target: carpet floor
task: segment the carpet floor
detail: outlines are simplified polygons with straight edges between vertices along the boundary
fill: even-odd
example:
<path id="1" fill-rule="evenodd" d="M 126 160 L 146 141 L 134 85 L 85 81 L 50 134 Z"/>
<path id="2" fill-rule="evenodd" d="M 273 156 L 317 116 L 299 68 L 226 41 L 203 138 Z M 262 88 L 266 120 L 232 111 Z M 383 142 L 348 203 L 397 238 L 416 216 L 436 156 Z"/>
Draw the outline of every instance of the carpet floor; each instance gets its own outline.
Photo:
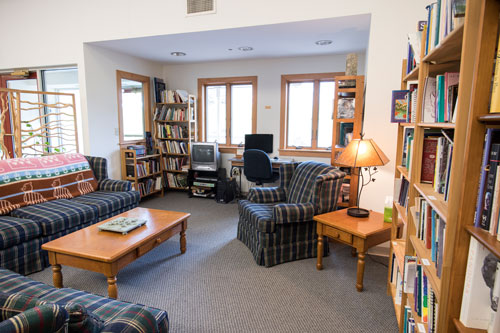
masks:
<path id="1" fill-rule="evenodd" d="M 162 198 L 158 197 L 145 200 L 141 203 L 142 207 L 189 212 L 193 214 L 188 221 L 186 254 L 180 255 L 179 237 L 175 236 L 155 249 L 123 269 L 117 276 L 118 296 L 120 300 L 142 304 L 167 310 L 172 332 L 397 332 L 397 324 L 391 298 L 386 295 L 387 268 L 367 255 L 364 279 L 364 292 L 358 293 L 355 287 L 357 259 L 351 256 L 350 248 L 339 244 L 330 244 L 331 255 L 324 259 L 324 270 L 316 271 L 316 259 L 306 259 L 266 268 L 256 265 L 249 249 L 236 238 L 238 212 L 236 203 L 218 204 L 212 200 L 197 198 L 188 199 L 185 192 L 169 192 Z M 107 296 L 107 283 L 104 275 L 69 267 L 63 267 L 64 286 Z M 29 276 L 35 280 L 52 285 L 52 270 L 49 268 Z"/>

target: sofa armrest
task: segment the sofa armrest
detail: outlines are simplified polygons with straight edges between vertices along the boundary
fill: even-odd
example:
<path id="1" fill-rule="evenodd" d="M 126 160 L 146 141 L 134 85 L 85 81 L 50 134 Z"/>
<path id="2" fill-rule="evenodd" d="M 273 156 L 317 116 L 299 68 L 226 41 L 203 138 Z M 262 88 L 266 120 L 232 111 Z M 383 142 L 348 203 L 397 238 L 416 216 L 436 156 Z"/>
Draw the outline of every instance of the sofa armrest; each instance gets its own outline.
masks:
<path id="1" fill-rule="evenodd" d="M 43 332 L 66 332 L 68 321 L 68 313 L 61 307 L 55 304 L 45 304 L 36 306 L 20 313 L 4 321 L 0 322 L 0 332 L 24 332 L 28 333 Z"/>
<path id="2" fill-rule="evenodd" d="M 119 191 L 123 192 L 132 190 L 132 184 L 130 181 L 118 180 L 108 179 L 98 180 L 98 189 L 104 191 Z"/>
<path id="3" fill-rule="evenodd" d="M 314 216 L 314 205 L 311 203 L 294 203 L 288 204 L 282 203 L 274 206 L 273 214 L 274 220 L 277 224 L 295 223 L 299 222 L 312 221 Z"/>
<path id="4" fill-rule="evenodd" d="M 158 326 L 155 317 L 147 310 L 142 307 L 136 305 L 132 305 L 120 311 L 116 316 L 106 323 L 101 332 L 125 332 L 129 333 L 158 332 Z"/>
<path id="5" fill-rule="evenodd" d="M 248 195 L 246 199 L 254 203 L 266 203 L 281 202 L 286 201 L 286 197 L 285 192 L 282 188 L 278 187 L 269 187 L 263 188 L 255 187 L 250 189 Z"/>

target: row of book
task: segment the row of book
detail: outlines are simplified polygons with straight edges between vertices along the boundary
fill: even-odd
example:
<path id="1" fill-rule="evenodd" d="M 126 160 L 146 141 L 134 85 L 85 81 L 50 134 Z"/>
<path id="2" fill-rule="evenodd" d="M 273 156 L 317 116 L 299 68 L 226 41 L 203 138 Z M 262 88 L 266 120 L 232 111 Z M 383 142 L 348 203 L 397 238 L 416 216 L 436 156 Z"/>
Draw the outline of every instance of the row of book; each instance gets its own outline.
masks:
<path id="1" fill-rule="evenodd" d="M 444 194 L 444 201 L 448 200 L 450 176 L 451 174 L 451 165 L 453 154 L 453 143 L 452 138 L 453 136 L 451 131 L 447 132 L 443 130 L 439 132 L 433 131 L 427 131 L 424 135 L 424 139 L 422 157 L 421 180 L 422 183 L 431 183 L 436 193 Z"/>
<path id="2" fill-rule="evenodd" d="M 451 32 L 456 28 L 463 24 L 465 14 L 466 0 L 436 0 L 438 1 L 431 4 L 426 7 L 428 16 L 427 21 L 427 36 L 425 41 L 425 55 L 426 55 L 439 45 L 442 40 Z"/>
<path id="3" fill-rule="evenodd" d="M 146 147 L 143 145 L 131 145 L 127 146 L 128 151 L 129 150 L 134 150 L 137 157 L 141 157 L 146 155 Z M 127 153 L 127 157 L 134 157 L 130 154 L 132 153 Z"/>
<path id="4" fill-rule="evenodd" d="M 500 214 L 500 129 L 487 128 L 485 138 L 479 184 L 476 204 L 475 221 L 474 219 L 475 226 L 487 230 L 493 235 L 497 235 L 497 239 L 500 240 L 500 236 L 498 230 Z"/>
<path id="5" fill-rule="evenodd" d="M 169 154 L 189 154 L 188 146 L 185 142 L 171 141 L 160 141 L 160 147 L 162 151 L 162 153 Z"/>
<path id="6" fill-rule="evenodd" d="M 427 123 L 440 122 L 449 122 L 454 123 L 456 119 L 456 111 L 458 94 L 459 74 L 458 72 L 445 72 L 444 74 L 438 75 L 435 78 L 430 76 L 425 78 L 424 92 L 422 104 L 422 121 Z"/>
<path id="7" fill-rule="evenodd" d="M 189 169 L 189 158 L 185 157 L 178 158 L 168 157 L 163 157 L 164 166 L 167 171 L 169 170 L 186 171 Z"/>
<path id="8" fill-rule="evenodd" d="M 441 277 L 445 241 L 446 223 L 424 198 L 418 197 L 416 200 L 415 210 L 416 224 L 416 236 L 423 241 L 425 247 L 431 250 L 431 255 L 430 259 L 436 268 L 436 273 L 438 277 Z"/>
<path id="9" fill-rule="evenodd" d="M 141 197 L 142 197 L 151 193 L 157 191 L 161 190 L 162 186 L 162 177 L 157 177 L 154 179 L 150 178 L 146 179 L 145 180 L 138 183 L 138 190 L 140 193 Z"/>
<path id="10" fill-rule="evenodd" d="M 473 237 L 471 237 L 462 300 L 460 316 L 460 320 L 465 327 L 486 330 L 490 333 L 500 332 L 500 315 L 498 312 L 498 307 L 500 296 L 500 263 L 497 257 L 491 253 Z"/>
<path id="11" fill-rule="evenodd" d="M 166 179 L 168 187 L 173 188 L 186 188 L 188 185 L 187 175 L 185 174 L 179 174 L 167 173 L 167 175 Z"/>
<path id="12" fill-rule="evenodd" d="M 161 99 L 161 103 L 188 103 L 188 93 L 184 90 L 164 90 L 160 92 Z"/>
<path id="13" fill-rule="evenodd" d="M 136 169 L 137 177 L 142 177 L 156 173 L 160 171 L 160 167 L 157 160 L 151 159 L 152 160 L 144 161 L 137 161 L 136 165 Z M 128 164 L 127 166 L 126 164 L 126 169 L 127 177 L 135 177 L 134 172 L 134 165 L 132 164 Z"/>
<path id="14" fill-rule="evenodd" d="M 190 118 L 187 115 L 187 109 L 185 108 L 175 108 L 169 107 L 165 104 L 161 105 L 162 104 L 158 105 L 158 106 L 154 116 L 154 120 L 165 121 L 186 121 Z"/>
<path id="15" fill-rule="evenodd" d="M 188 138 L 188 131 L 186 127 L 178 125 L 158 124 L 158 129 L 157 134 L 159 139 L 177 139 Z"/>

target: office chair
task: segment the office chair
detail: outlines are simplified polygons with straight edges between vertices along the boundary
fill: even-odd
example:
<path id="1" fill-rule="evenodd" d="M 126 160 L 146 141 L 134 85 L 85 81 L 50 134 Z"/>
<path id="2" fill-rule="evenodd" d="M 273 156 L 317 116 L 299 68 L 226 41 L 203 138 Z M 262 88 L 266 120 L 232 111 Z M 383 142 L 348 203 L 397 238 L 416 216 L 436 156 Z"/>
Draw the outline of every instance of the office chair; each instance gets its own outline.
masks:
<path id="1" fill-rule="evenodd" d="M 247 179 L 248 180 L 257 184 L 255 185 L 261 185 L 264 183 L 271 183 L 277 181 L 279 178 L 279 172 L 273 172 L 272 165 L 271 161 L 268 155 L 264 151 L 256 149 L 249 149 L 244 151 L 243 157 L 244 165 L 244 173 Z"/>

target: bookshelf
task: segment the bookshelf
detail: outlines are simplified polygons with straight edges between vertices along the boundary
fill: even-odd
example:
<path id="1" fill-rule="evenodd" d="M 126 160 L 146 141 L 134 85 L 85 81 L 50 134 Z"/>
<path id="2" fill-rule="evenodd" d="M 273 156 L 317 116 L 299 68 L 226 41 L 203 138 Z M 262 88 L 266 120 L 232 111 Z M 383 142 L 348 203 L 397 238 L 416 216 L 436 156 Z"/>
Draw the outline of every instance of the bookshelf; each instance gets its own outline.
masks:
<path id="1" fill-rule="evenodd" d="M 121 149 L 121 165 L 122 179 L 133 182 L 134 189 L 140 192 L 141 198 L 149 196 L 153 194 L 161 194 L 163 197 L 163 177 L 161 169 L 161 153 L 159 152 L 150 155 L 138 156 L 136 150 L 130 149 Z"/>
<path id="2" fill-rule="evenodd" d="M 154 137 L 157 145 L 160 149 L 162 154 L 161 167 L 165 176 L 165 185 L 168 190 L 188 190 L 188 182 L 187 178 L 190 165 L 190 150 L 191 142 L 197 141 L 196 104 L 196 96 L 192 95 L 187 95 L 187 100 L 182 101 L 177 95 L 173 100 L 166 99 L 170 102 L 155 104 L 154 121 L 155 134 Z"/>
<path id="3" fill-rule="evenodd" d="M 350 141 L 350 140 L 360 138 L 360 134 L 362 130 L 364 99 L 364 76 L 336 76 L 335 89 L 336 92 L 334 102 L 331 158 L 331 164 L 336 166 L 335 161 Z M 348 197 L 341 192 L 341 201 L 336 205 L 340 208 L 345 208 L 355 206 L 358 194 L 358 177 L 359 171 L 354 172 L 353 168 L 348 168 L 342 167 L 342 170 L 346 171 L 347 175 L 344 179 L 344 184 L 349 185 Z M 352 83 L 347 87 L 342 86 L 345 81 Z"/>
<path id="4" fill-rule="evenodd" d="M 470 239 L 474 237 L 500 259 L 500 242 L 488 233 L 473 226 L 482 157 L 482 149 L 487 127 L 499 127 L 500 117 L 495 114 L 489 114 L 490 91 L 499 22 L 500 4 L 494 0 L 467 0 L 466 5 L 465 22 L 441 40 L 440 44 L 426 55 L 422 46 L 421 63 L 410 73 L 406 73 L 406 64 L 404 60 L 401 89 L 406 89 L 408 81 L 418 80 L 417 110 L 415 123 L 398 124 L 396 164 L 400 164 L 403 154 L 404 136 L 405 128 L 414 128 L 411 167 L 409 171 L 399 165 L 395 169 L 395 179 L 406 178 L 409 182 L 408 207 L 400 207 L 396 197 L 393 207 L 393 222 L 390 261 L 395 256 L 399 263 L 403 260 L 400 248 L 404 243 L 404 254 L 428 261 L 430 265 L 422 265 L 430 285 L 434 290 L 439 310 L 435 332 L 484 332 L 486 331 L 467 328 L 459 321 L 462 300 Z M 446 201 L 443 194 L 435 191 L 432 185 L 421 182 L 422 160 L 424 140 L 429 130 L 437 130 L 453 131 L 454 137 L 449 182 L 449 193 Z M 447 72 L 460 72 L 455 123 L 425 123 L 422 119 L 422 108 L 424 101 L 424 87 L 426 77 L 443 74 Z M 415 198 L 423 198 L 445 224 L 443 256 L 441 260 L 441 273 L 438 277 L 437 269 L 432 261 L 433 255 L 418 234 L 419 226 L 418 209 Z M 400 331 L 404 330 L 404 306 L 395 304 Z M 402 292 L 400 304 L 413 306 L 414 294 Z M 395 286 L 390 282 L 392 273 L 390 268 L 388 275 L 387 291 L 396 303 Z M 405 224 L 402 234 L 397 227 L 398 220 Z M 419 316 L 414 315 L 415 321 L 424 324 Z M 426 33 L 424 29 L 422 40 L 425 40 Z M 403 267 L 397 267 L 403 275 Z"/>

